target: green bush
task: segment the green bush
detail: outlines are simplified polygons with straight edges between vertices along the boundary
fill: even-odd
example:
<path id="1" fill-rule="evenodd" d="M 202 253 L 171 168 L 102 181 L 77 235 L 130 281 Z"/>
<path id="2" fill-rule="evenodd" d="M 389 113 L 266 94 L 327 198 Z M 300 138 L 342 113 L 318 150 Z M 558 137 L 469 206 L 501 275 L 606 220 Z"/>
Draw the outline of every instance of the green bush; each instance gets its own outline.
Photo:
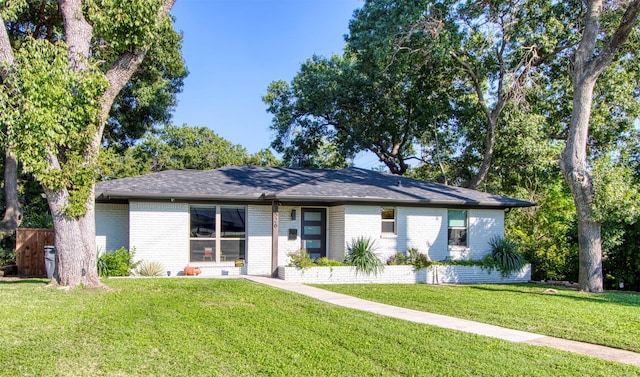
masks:
<path id="1" fill-rule="evenodd" d="M 320 258 L 315 262 L 317 266 L 344 266 L 344 263 L 340 261 L 333 260 L 325 257 L 321 257 L 323 258 Z"/>
<path id="2" fill-rule="evenodd" d="M 376 275 L 384 269 L 384 265 L 377 255 L 374 252 L 376 248 L 375 242 L 369 238 L 359 237 L 353 240 L 351 244 L 348 245 L 347 250 L 347 254 L 345 258 L 344 263 L 355 267 L 356 273 L 364 273 L 368 275 L 372 273 Z"/>
<path id="3" fill-rule="evenodd" d="M 99 275 L 104 277 L 107 276 L 129 276 L 132 269 L 136 268 L 137 264 L 133 262 L 134 250 L 129 251 L 124 247 L 116 250 L 105 252 L 99 256 L 97 266 Z"/>
<path id="4" fill-rule="evenodd" d="M 305 249 L 299 249 L 298 251 L 292 252 L 287 254 L 290 259 L 289 264 L 286 266 L 292 267 L 296 267 L 300 269 L 304 269 L 310 267 L 315 266 L 315 264 Z"/>
<path id="5" fill-rule="evenodd" d="M 161 263 L 156 261 L 152 261 L 142 260 L 137 267 L 136 271 L 136 275 L 141 276 L 164 276 L 166 272 L 164 267 Z"/>
<path id="6" fill-rule="evenodd" d="M 412 265 L 416 271 L 417 270 L 423 269 L 428 267 L 433 263 L 426 254 L 419 252 L 416 248 L 412 248 L 408 250 L 408 264 Z"/>
<path id="7" fill-rule="evenodd" d="M 409 248 L 406 253 L 398 252 L 394 255 L 388 259 L 387 264 L 392 265 L 411 265 L 416 269 L 414 270 L 419 270 L 428 267 L 433 263 L 426 254 L 420 252 L 414 248 Z"/>
<path id="8" fill-rule="evenodd" d="M 3 266 L 16 264 L 16 257 L 15 250 L 13 249 L 0 249 L 0 266 Z"/>
<path id="9" fill-rule="evenodd" d="M 495 263 L 495 267 L 501 272 L 503 276 L 509 275 L 511 273 L 519 271 L 522 269 L 525 263 L 524 257 L 518 252 L 517 244 L 513 241 L 495 235 L 489 242 L 492 250 L 491 255 Z"/>

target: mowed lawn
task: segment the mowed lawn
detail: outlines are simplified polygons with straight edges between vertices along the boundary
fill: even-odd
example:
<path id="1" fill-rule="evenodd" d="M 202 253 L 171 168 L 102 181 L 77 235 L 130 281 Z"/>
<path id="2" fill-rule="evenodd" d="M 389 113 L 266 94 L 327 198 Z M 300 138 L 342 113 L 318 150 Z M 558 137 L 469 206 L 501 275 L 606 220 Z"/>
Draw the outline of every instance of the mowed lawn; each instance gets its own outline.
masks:
<path id="1" fill-rule="evenodd" d="M 458 317 L 520 330 L 640 352 L 640 294 L 632 292 L 609 292 L 602 294 L 595 294 L 579 292 L 574 289 L 533 285 L 465 285 L 455 286 L 414 284 L 416 285 L 327 285 L 319 286 L 325 289 L 387 304 L 424 311 Z M 557 293 L 544 293 L 549 288 L 554 289 Z"/>
<path id="2" fill-rule="evenodd" d="M 3 310 L 0 325 L 0 374 L 6 376 L 432 376 L 639 376 L 640 368 L 590 358 L 545 348 L 513 343 L 407 322 L 334 306 L 305 297 L 242 280 L 160 278 L 156 279 L 110 279 L 105 282 L 112 288 L 106 291 L 82 290 L 66 291 L 46 288 L 43 279 L 0 284 L 0 306 Z"/>

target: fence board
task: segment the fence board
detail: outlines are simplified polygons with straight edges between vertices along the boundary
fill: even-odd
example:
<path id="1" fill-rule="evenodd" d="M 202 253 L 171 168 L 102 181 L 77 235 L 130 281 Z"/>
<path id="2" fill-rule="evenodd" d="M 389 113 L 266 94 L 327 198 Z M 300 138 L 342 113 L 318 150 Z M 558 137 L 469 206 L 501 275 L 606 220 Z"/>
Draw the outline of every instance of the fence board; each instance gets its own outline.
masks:
<path id="1" fill-rule="evenodd" d="M 51 229 L 39 229 L 19 228 L 16 233 L 16 262 L 18 270 L 18 274 L 31 277 L 47 277 L 46 272 L 44 254 L 44 246 L 54 245 L 54 231 Z"/>

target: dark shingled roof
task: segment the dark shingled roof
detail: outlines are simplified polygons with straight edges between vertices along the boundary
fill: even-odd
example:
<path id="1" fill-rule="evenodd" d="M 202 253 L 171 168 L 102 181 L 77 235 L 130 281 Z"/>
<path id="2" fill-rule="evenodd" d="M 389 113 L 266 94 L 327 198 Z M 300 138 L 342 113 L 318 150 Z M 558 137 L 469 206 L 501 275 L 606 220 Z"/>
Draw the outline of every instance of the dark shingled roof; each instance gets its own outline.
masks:
<path id="1" fill-rule="evenodd" d="M 220 201 L 264 202 L 276 199 L 284 203 L 331 204 L 363 203 L 420 205 L 458 207 L 481 207 L 498 208 L 525 207 L 534 205 L 529 202 L 467 189 L 439 184 L 352 167 L 343 170 L 297 169 L 274 167 L 235 166 L 206 171 L 194 170 L 173 170 L 101 182 L 96 187 L 96 197 L 98 202 L 106 202 L 114 200 L 143 199 L 203 200 Z"/>

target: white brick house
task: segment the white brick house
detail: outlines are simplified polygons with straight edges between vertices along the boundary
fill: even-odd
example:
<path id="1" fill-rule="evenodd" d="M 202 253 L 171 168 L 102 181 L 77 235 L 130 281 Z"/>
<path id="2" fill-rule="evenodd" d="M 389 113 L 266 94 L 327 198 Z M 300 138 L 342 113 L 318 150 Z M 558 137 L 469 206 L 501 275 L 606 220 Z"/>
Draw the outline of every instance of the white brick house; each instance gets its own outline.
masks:
<path id="1" fill-rule="evenodd" d="M 107 251 L 123 247 L 135 250 L 135 259 L 160 262 L 171 275 L 180 275 L 186 266 L 200 266 L 203 275 L 243 274 L 269 275 L 288 262 L 288 253 L 304 248 L 315 258 L 324 256 L 342 261 L 348 243 L 358 237 L 368 237 L 376 240 L 382 259 L 413 247 L 429 255 L 432 260 L 455 259 L 480 259 L 489 252 L 488 241 L 495 236 L 504 236 L 504 209 L 533 205 L 527 202 L 466 189 L 442 185 L 355 168 L 340 170 L 318 170 L 265 167 L 229 167 L 209 171 L 175 170 L 103 182 L 96 187 L 96 240 L 99 250 Z M 236 260 L 242 260 L 244 267 L 236 267 Z"/>

